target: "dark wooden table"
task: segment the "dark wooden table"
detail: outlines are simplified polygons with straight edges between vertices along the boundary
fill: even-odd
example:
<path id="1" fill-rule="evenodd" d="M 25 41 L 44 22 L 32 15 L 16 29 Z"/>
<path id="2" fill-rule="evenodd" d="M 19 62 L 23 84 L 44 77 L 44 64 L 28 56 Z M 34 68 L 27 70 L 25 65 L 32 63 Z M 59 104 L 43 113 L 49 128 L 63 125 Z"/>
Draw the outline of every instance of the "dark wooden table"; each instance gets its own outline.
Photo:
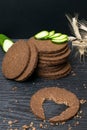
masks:
<path id="1" fill-rule="evenodd" d="M 0 130 L 23 130 L 23 125 L 30 125 L 35 127 L 36 129 L 37 130 L 43 130 L 41 129 L 48 130 L 87 130 L 87 103 L 81 104 L 79 112 L 77 117 L 73 118 L 65 123 L 53 125 L 46 121 L 47 122 L 44 122 L 34 116 L 34 115 L 31 111 L 29 104 L 31 97 L 35 92 L 41 88 L 46 87 L 59 86 L 57 87 L 65 88 L 73 92 L 77 95 L 80 100 L 87 100 L 87 56 L 85 63 L 80 63 L 79 58 L 80 57 L 76 57 L 76 58 L 73 56 L 75 52 L 72 53 L 69 60 L 71 64 L 73 72 L 66 77 L 61 79 L 55 80 L 47 80 L 40 78 L 39 78 L 34 75 L 30 79 L 26 81 L 21 83 L 10 80 L 5 79 L 2 74 L 1 68 L 2 60 L 4 56 L 5 53 L 3 52 L 1 48 L 0 49 Z M 46 115 L 47 118 L 52 117 L 52 116 L 57 114 L 64 110 L 66 107 L 63 105 L 56 105 L 55 103 L 48 101 L 46 102 L 45 102 L 43 107 L 44 107 Z M 28 130 L 36 130 L 34 129 L 28 128 L 30 129 Z M 45 128 L 40 128 L 41 126 Z"/>

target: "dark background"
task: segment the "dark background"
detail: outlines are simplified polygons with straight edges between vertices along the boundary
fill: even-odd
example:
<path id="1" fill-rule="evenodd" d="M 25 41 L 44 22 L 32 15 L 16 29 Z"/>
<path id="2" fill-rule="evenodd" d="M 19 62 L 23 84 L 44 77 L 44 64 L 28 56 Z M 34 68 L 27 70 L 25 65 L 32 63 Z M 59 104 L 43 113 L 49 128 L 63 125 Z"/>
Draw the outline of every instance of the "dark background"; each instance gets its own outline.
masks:
<path id="1" fill-rule="evenodd" d="M 54 29 L 58 32 L 66 33 L 69 34 L 70 32 L 68 25 L 68 22 L 65 16 L 66 13 L 71 13 L 69 14 L 74 15 L 74 13 L 79 13 L 79 18 L 82 18 L 87 19 L 87 1 L 85 0 L 0 0 L 0 33 L 3 33 L 7 35 L 12 38 L 27 38 L 33 35 L 41 30 L 50 30 Z"/>

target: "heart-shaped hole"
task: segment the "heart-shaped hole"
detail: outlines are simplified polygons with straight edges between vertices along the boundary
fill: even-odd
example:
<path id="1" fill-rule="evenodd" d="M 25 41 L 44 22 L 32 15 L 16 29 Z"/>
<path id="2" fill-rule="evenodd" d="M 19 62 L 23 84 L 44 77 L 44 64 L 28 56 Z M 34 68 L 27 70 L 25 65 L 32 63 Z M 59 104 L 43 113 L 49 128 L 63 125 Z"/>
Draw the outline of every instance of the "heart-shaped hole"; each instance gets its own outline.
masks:
<path id="1" fill-rule="evenodd" d="M 58 104 L 51 100 L 45 100 L 44 104 L 43 102 L 43 107 L 46 119 L 48 119 L 58 115 L 60 115 L 60 113 L 61 113 L 67 109 L 69 107 L 64 104 Z"/>

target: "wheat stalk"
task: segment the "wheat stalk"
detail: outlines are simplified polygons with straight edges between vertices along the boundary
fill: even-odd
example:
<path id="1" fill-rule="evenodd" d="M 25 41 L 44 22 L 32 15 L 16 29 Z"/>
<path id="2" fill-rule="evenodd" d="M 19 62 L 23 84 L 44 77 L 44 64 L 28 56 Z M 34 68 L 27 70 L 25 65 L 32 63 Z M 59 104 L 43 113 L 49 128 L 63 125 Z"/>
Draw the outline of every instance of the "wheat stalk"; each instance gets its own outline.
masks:
<path id="1" fill-rule="evenodd" d="M 75 34 L 75 37 L 71 36 L 69 36 L 69 40 L 72 41 L 72 46 L 76 46 L 78 51 L 78 52 L 76 52 L 77 54 L 79 51 L 80 56 L 80 60 L 81 62 L 81 58 L 85 63 L 85 56 L 87 52 L 87 21 L 83 20 L 84 21 L 79 21 L 77 16 L 79 15 L 77 15 L 74 17 L 72 17 L 68 15 L 66 15 L 67 19 L 68 19 L 73 30 L 74 36 Z"/>

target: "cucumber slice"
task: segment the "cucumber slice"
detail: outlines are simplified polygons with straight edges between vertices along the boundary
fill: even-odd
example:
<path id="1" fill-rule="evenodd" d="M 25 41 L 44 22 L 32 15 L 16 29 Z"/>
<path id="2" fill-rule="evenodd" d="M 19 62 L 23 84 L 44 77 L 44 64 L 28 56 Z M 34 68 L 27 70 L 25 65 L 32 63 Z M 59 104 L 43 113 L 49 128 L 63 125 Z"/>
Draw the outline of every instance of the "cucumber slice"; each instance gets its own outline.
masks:
<path id="1" fill-rule="evenodd" d="M 68 36 L 64 34 L 63 34 L 58 37 L 53 38 L 54 40 L 58 40 L 59 38 L 59 40 L 67 38 L 68 41 Z"/>
<path id="2" fill-rule="evenodd" d="M 5 52 L 7 52 L 10 47 L 14 44 L 11 40 L 7 39 L 5 40 L 4 41 L 2 47 Z"/>
<path id="3" fill-rule="evenodd" d="M 52 39 L 52 42 L 60 44 L 63 43 L 67 42 L 69 40 L 66 38 L 62 39 Z"/>
<path id="4" fill-rule="evenodd" d="M 47 31 L 42 31 L 38 33 L 34 36 L 36 39 L 44 39 L 48 36 L 49 32 Z"/>
<path id="5" fill-rule="evenodd" d="M 62 35 L 61 33 L 55 33 L 54 35 L 50 36 L 51 39 L 54 38 L 58 37 Z"/>
<path id="6" fill-rule="evenodd" d="M 3 34 L 0 34 L 0 45 L 6 53 L 8 50 L 13 44 L 12 40 L 10 38 Z"/>
<path id="7" fill-rule="evenodd" d="M 0 44 L 2 47 L 4 40 L 9 39 L 10 40 L 12 40 L 5 35 L 3 34 L 0 34 Z"/>
<path id="8" fill-rule="evenodd" d="M 55 34 L 55 30 L 53 30 L 49 32 L 48 38 L 49 38 Z"/>

